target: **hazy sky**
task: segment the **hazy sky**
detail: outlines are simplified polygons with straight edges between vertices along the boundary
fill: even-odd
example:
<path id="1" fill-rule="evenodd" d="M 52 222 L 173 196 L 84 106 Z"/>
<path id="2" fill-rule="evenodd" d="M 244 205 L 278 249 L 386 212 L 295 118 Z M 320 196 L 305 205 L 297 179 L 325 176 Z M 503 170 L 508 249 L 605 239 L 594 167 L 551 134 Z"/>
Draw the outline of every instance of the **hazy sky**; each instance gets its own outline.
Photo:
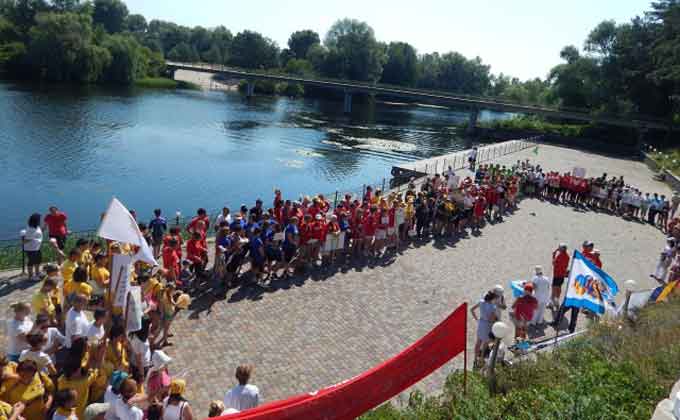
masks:
<path id="1" fill-rule="evenodd" d="M 255 30 L 275 40 L 281 47 L 285 47 L 289 35 L 296 30 L 311 29 L 319 32 L 322 38 L 334 21 L 346 17 L 359 19 L 370 23 L 380 41 L 406 41 L 415 46 L 419 53 L 457 51 L 468 57 L 480 56 L 486 64 L 490 64 L 494 73 L 501 72 L 522 78 L 545 77 L 551 67 L 560 62 L 559 51 L 565 45 L 572 44 L 581 47 L 586 36 L 595 25 L 606 18 L 624 22 L 648 9 L 650 0 L 573 0 L 567 1 L 545 0 L 423 0 L 419 1 L 385 0 L 345 0 L 341 1 L 301 0 L 125 0 L 131 13 L 143 14 L 148 20 L 155 19 L 169 20 L 182 25 L 212 27 L 222 24 L 235 34 L 244 29 Z"/>

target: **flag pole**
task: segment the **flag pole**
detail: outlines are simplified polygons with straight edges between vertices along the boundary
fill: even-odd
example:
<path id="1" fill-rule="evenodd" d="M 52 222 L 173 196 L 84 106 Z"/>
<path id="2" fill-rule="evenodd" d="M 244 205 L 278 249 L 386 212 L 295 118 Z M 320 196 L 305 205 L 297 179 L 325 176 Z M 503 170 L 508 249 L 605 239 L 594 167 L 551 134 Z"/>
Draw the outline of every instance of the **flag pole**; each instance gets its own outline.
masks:
<path id="1" fill-rule="evenodd" d="M 555 334 L 553 346 L 553 355 L 555 354 L 554 349 L 556 348 L 559 336 L 559 330 L 562 319 L 564 315 L 563 310 L 566 299 L 567 293 L 569 289 L 570 281 L 575 257 L 576 253 L 575 249 L 570 262 L 567 280 L 567 288 L 564 294 L 562 303 L 558 309 L 558 318 L 555 322 Z"/>
<path id="2" fill-rule="evenodd" d="M 115 295 L 116 297 L 119 288 L 123 269 L 123 268 L 127 266 L 123 265 L 125 266 L 121 266 L 121 268 L 119 271 L 116 286 L 115 286 L 113 295 L 110 295 L 110 301 L 111 307 L 113 310 L 115 299 Z M 109 288 L 110 290 L 110 286 L 109 284 Z"/>
<path id="3" fill-rule="evenodd" d="M 127 295 L 126 296 L 126 300 L 124 314 L 124 321 L 123 325 L 127 332 L 128 319 L 128 315 L 131 297 L 132 292 L 128 291 Z"/>
<path id="4" fill-rule="evenodd" d="M 467 339 L 468 313 L 467 308 L 469 303 L 465 302 L 465 315 L 464 319 L 465 323 L 465 328 L 466 344 L 464 348 L 464 363 L 463 386 L 463 395 L 467 395 L 467 385 L 468 375 L 467 368 L 468 360 Z"/>

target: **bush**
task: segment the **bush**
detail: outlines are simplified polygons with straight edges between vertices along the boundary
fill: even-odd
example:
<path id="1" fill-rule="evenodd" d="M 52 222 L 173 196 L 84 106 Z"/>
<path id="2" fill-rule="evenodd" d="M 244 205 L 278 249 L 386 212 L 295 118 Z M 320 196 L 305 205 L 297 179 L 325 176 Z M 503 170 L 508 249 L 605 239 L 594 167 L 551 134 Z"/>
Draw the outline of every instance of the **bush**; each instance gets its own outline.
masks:
<path id="1" fill-rule="evenodd" d="M 673 149 L 661 151 L 657 151 L 656 149 L 652 149 L 652 153 L 650 155 L 656 162 L 661 169 L 666 169 L 680 176 L 680 149 Z"/>
<path id="2" fill-rule="evenodd" d="M 489 393 L 485 378 L 474 372 L 468 375 L 467 394 L 463 393 L 463 372 L 455 372 L 447 378 L 442 394 L 436 397 L 425 397 L 415 391 L 405 407 L 397 408 L 388 403 L 362 416 L 365 420 L 448 419 L 506 419 L 510 420 L 531 419 L 649 419 L 658 401 L 667 397 L 672 384 L 678 380 L 680 360 L 680 320 L 676 317 L 680 309 L 680 298 L 670 302 L 654 305 L 643 310 L 640 318 L 634 325 L 604 324 L 595 325 L 584 337 L 575 340 L 551 353 L 540 353 L 535 360 L 519 362 L 508 367 L 500 367 L 497 374 L 499 391 L 495 396 Z"/>

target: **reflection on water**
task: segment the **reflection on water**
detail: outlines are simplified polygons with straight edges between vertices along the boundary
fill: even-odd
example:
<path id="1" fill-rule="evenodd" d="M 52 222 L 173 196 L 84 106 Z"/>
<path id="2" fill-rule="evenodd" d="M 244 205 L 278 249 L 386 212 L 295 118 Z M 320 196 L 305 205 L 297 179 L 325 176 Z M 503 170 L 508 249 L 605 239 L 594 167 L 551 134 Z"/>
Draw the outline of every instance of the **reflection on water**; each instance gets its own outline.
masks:
<path id="1" fill-rule="evenodd" d="M 214 209 L 226 205 L 234 207 L 260 196 L 268 201 L 274 188 L 282 188 L 287 195 L 308 194 L 353 188 L 388 177 L 392 164 L 433 156 L 460 149 L 463 141 L 454 125 L 467 119 L 466 113 L 438 108 L 380 104 L 357 104 L 351 117 L 342 114 L 342 103 L 315 99 L 294 100 L 261 96 L 247 102 L 238 94 L 217 92 L 133 90 L 62 86 L 39 87 L 0 82 L 0 167 L 5 178 L 0 186 L 1 238 L 14 237 L 33 211 L 44 213 L 49 205 L 55 204 L 68 212 L 73 230 L 93 227 L 114 194 L 146 220 L 154 207 L 161 207 L 169 215 L 180 209 L 183 214 L 193 213 L 198 206 Z"/>

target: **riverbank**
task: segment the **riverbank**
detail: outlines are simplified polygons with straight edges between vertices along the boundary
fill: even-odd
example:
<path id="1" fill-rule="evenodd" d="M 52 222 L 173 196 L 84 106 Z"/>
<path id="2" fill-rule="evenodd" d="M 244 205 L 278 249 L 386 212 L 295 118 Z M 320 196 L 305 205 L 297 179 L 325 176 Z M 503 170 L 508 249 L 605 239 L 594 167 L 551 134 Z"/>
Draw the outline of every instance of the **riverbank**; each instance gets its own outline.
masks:
<path id="1" fill-rule="evenodd" d="M 135 86 L 142 88 L 167 89 L 177 89 L 200 90 L 201 86 L 189 81 L 179 81 L 167 78 L 155 77 L 157 78 L 145 78 L 135 81 Z"/>

